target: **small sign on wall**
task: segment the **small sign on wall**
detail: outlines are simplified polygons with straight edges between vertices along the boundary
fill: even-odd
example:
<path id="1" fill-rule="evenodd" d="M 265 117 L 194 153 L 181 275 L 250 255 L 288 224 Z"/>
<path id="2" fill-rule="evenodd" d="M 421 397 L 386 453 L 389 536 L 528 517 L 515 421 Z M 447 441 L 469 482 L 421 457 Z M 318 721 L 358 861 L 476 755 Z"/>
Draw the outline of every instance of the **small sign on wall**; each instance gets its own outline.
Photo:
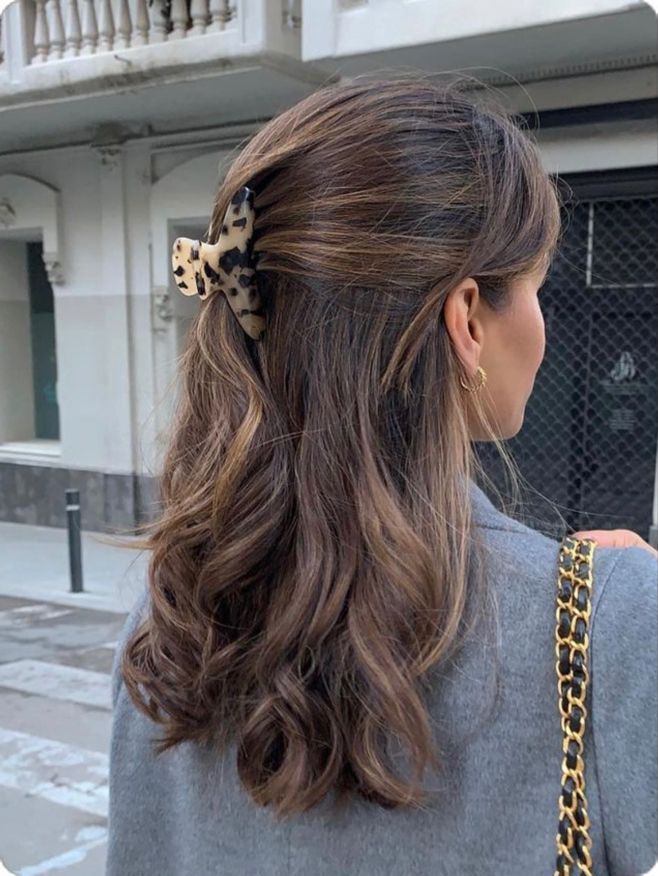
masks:
<path id="1" fill-rule="evenodd" d="M 610 406 L 607 425 L 612 432 L 634 432 L 638 421 L 637 414 L 642 405 L 642 397 L 649 392 L 650 386 L 646 380 L 642 380 L 642 376 L 631 351 L 626 350 L 620 352 L 612 368 L 610 369 L 608 379 L 600 381 L 600 387 L 610 398 Z M 635 400 L 640 404 L 631 405 L 627 404 Z"/>

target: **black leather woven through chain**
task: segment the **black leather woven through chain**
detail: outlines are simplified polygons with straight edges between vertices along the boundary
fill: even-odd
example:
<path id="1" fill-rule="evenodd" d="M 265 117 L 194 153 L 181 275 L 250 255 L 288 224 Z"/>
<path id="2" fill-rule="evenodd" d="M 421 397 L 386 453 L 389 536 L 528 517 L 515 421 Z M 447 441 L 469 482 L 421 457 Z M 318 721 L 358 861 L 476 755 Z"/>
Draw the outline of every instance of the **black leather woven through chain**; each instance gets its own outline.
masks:
<path id="1" fill-rule="evenodd" d="M 591 841 L 589 833 L 590 822 L 587 810 L 584 770 L 584 736 L 587 714 L 586 697 L 589 678 L 588 661 L 589 629 L 593 576 L 593 557 L 596 543 L 592 540 L 564 537 L 560 546 L 556 617 L 556 670 L 558 678 L 558 702 L 563 734 L 563 752 L 558 832 L 556 836 L 557 850 L 555 876 L 592 876 Z"/>

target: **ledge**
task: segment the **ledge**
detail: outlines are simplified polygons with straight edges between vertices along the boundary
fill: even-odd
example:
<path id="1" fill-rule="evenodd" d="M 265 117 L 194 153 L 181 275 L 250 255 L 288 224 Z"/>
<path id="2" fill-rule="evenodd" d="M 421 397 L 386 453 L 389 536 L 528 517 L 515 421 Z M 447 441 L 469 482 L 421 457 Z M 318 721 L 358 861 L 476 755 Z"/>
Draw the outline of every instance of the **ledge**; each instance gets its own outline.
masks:
<path id="1" fill-rule="evenodd" d="M 61 456 L 61 442 L 53 440 L 41 439 L 4 442 L 0 442 L 0 461 L 18 463 L 22 462 L 27 464 L 36 463 L 47 464 L 58 461 Z"/>

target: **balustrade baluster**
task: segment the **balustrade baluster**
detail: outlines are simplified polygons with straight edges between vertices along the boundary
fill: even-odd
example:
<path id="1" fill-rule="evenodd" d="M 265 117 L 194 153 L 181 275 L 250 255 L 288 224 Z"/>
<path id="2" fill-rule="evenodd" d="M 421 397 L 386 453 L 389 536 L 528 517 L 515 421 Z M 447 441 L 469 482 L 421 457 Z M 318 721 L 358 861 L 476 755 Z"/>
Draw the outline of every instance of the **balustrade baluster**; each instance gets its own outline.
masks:
<path id="1" fill-rule="evenodd" d="M 120 0 L 119 21 L 117 29 L 117 33 L 114 48 L 123 49 L 130 47 L 131 33 L 132 29 L 131 18 L 128 0 Z"/>
<path id="2" fill-rule="evenodd" d="M 111 0 L 101 0 L 98 52 L 109 51 L 113 48 L 115 30 L 113 13 L 111 4 Z"/>
<path id="3" fill-rule="evenodd" d="M 45 0 L 35 0 L 35 7 L 34 52 L 32 63 L 41 63 L 47 60 L 49 48 L 49 42 L 48 25 L 45 7 Z"/>
<path id="4" fill-rule="evenodd" d="M 64 29 L 60 5 L 60 0 L 48 0 L 46 9 L 49 22 L 50 45 L 47 60 L 57 60 L 61 58 L 63 54 L 64 44 Z"/>
<path id="5" fill-rule="evenodd" d="M 95 0 L 84 0 L 85 6 L 83 19 L 82 42 L 81 55 L 95 54 L 98 41 L 98 28 L 95 5 Z"/>
<path id="6" fill-rule="evenodd" d="M 148 12 L 146 0 L 136 0 L 136 7 L 135 22 L 131 40 L 132 46 L 148 45 L 149 23 Z"/>
<path id="7" fill-rule="evenodd" d="M 208 21 L 208 0 L 191 0 L 191 10 L 192 26 L 188 35 L 199 35 L 205 32 Z"/>
<path id="8" fill-rule="evenodd" d="M 171 18 L 173 25 L 173 29 L 170 33 L 168 38 L 172 39 L 183 38 L 186 34 L 188 22 L 188 10 L 186 0 L 172 0 L 171 11 Z"/>
<path id="9" fill-rule="evenodd" d="M 81 45 L 81 29 L 78 5 L 78 0 L 68 0 L 68 6 L 65 37 L 65 45 L 64 58 L 75 57 L 79 54 Z"/>
<path id="10" fill-rule="evenodd" d="M 223 14 L 223 5 L 222 0 L 210 0 L 209 5 L 209 10 L 210 22 L 205 32 L 217 32 L 223 30 L 222 12 Z"/>

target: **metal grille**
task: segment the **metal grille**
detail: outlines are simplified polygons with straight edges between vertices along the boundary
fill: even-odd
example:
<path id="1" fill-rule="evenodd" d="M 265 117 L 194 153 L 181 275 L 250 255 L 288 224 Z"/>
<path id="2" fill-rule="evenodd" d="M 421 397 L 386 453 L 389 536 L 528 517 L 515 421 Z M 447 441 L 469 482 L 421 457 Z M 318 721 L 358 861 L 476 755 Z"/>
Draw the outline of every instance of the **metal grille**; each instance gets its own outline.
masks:
<path id="1" fill-rule="evenodd" d="M 541 497 L 525 496 L 522 514 L 529 524 L 559 539 L 568 530 L 628 528 L 648 539 L 652 513 L 658 432 L 658 200 L 657 196 L 572 199 L 565 204 L 561 245 L 540 298 L 546 326 L 546 352 L 529 401 L 522 430 L 506 444 L 531 487 L 557 504 L 565 521 L 560 521 Z M 503 470 L 493 445 L 478 444 L 478 454 L 495 484 L 506 493 Z"/>

